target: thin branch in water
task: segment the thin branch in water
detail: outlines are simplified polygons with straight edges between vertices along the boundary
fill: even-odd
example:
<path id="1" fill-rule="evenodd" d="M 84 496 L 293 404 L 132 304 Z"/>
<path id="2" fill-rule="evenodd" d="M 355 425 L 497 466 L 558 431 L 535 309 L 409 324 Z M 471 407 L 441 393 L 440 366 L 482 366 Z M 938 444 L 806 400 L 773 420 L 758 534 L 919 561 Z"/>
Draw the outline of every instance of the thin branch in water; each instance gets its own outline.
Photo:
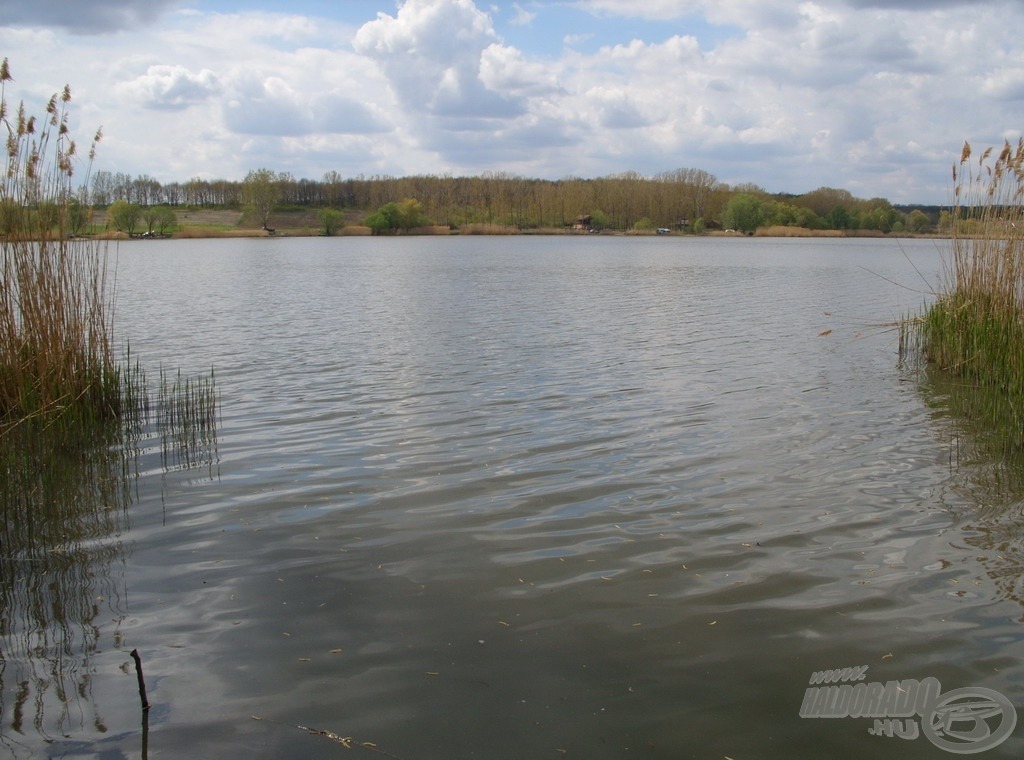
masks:
<path id="1" fill-rule="evenodd" d="M 134 660 L 138 683 L 139 691 L 143 712 L 148 712 L 151 706 L 148 700 L 141 662 L 141 659 L 137 649 L 133 649 L 130 655 Z"/>

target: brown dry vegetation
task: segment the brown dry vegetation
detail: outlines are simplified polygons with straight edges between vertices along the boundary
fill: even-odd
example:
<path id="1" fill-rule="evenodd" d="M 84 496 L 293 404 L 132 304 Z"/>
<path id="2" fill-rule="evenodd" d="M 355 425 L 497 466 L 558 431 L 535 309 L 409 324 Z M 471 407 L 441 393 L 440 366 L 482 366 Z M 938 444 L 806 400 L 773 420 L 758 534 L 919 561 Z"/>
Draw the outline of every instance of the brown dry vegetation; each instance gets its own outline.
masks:
<path id="1" fill-rule="evenodd" d="M 0 185 L 0 435 L 0 478 L 10 477 L 12 462 L 21 462 L 26 440 L 37 441 L 43 435 L 60 437 L 60 446 L 69 451 L 71 436 L 85 444 L 96 443 L 102 431 L 134 429 L 149 408 L 143 372 L 127 358 L 119 362 L 112 345 L 113 277 L 108 268 L 105 242 L 69 235 L 82 211 L 71 182 L 78 163 L 78 151 L 68 128 L 69 87 L 51 98 L 41 120 L 29 115 L 23 104 L 14 112 L 9 108 L 4 87 L 11 79 L 7 58 L 0 65 L 0 124 L 7 132 L 5 169 Z M 165 395 L 176 403 L 179 413 L 171 427 L 180 428 L 181 412 L 196 412 L 189 422 L 208 430 L 212 425 L 212 405 L 196 408 L 194 402 L 215 400 L 212 376 L 209 382 L 185 379 Z M 90 165 L 100 136 L 97 132 L 88 155 Z M 39 461 L 25 466 L 40 471 Z"/>
<path id="2" fill-rule="evenodd" d="M 480 223 L 473 223 L 464 225 L 459 229 L 459 233 L 465 235 L 512 235 L 519 234 L 519 230 L 513 226 L 507 225 Z"/>
<path id="3" fill-rule="evenodd" d="M 904 321 L 900 349 L 983 389 L 992 390 L 1009 401 L 1009 408 L 1016 410 L 1010 424 L 1020 435 L 1024 421 L 1024 318 L 1024 184 L 1024 139 L 1012 146 L 1007 142 L 997 155 L 990 147 L 974 163 L 970 146 L 965 144 L 958 167 L 954 167 L 955 199 L 951 256 L 937 300 L 919 317 Z"/>
<path id="4" fill-rule="evenodd" d="M 756 236 L 763 237 L 844 237 L 848 234 L 841 230 L 815 230 L 799 227 L 775 225 L 776 226 L 765 227 L 759 228 L 755 233 Z"/>
<path id="5" fill-rule="evenodd" d="M 70 186 L 78 152 L 67 126 L 70 89 L 52 97 L 41 120 L 27 114 L 23 105 L 12 115 L 2 88 L 11 79 L 6 58 L 0 68 L 0 122 L 8 132 L 5 173 L 0 185 L 0 207 L 4 217 L 0 250 L 0 431 L 33 418 L 47 420 L 109 417 L 119 412 L 122 400 L 121 376 L 109 342 L 111 303 L 105 256 L 94 241 L 70 240 L 67 234 L 74 201 Z"/>

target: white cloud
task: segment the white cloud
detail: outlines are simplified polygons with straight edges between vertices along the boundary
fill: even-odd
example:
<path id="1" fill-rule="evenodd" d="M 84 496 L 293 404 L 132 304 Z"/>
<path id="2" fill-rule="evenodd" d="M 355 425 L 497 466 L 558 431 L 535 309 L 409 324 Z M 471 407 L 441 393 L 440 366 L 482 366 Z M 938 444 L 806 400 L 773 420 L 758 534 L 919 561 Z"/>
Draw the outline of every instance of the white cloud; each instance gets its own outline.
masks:
<path id="1" fill-rule="evenodd" d="M 536 12 L 531 12 L 522 7 L 517 1 L 513 5 L 514 15 L 510 22 L 511 24 L 519 26 L 529 26 L 537 16 Z"/>
<path id="2" fill-rule="evenodd" d="M 984 79 L 982 88 L 985 93 L 1001 100 L 1024 100 L 1024 65 L 1016 65 L 997 69 L 988 74 Z"/>
<path id="3" fill-rule="evenodd" d="M 377 134 L 391 131 L 392 127 L 385 116 L 379 109 L 348 96 L 342 92 L 335 91 L 324 94 L 315 100 L 312 108 L 315 131 L 322 134 L 333 135 L 339 134 L 362 135 Z"/>
<path id="4" fill-rule="evenodd" d="M 653 121 L 644 115 L 640 107 L 630 96 L 628 92 L 621 89 L 609 89 L 598 87 L 588 92 L 586 97 L 595 104 L 599 125 L 604 128 L 617 130 L 622 129 L 632 129 L 650 125 Z"/>
<path id="5" fill-rule="evenodd" d="M 298 137 L 319 134 L 371 134 L 389 131 L 391 127 L 378 111 L 341 91 L 324 89 L 323 82 L 311 87 L 308 79 L 301 89 L 280 76 L 246 71 L 231 82 L 224 106 L 224 118 L 226 127 L 237 134 L 288 137 Z"/>
<path id="6" fill-rule="evenodd" d="M 383 13 L 360 29 L 355 36 L 355 50 L 377 62 L 402 105 L 409 110 L 422 111 L 436 116 L 508 118 L 521 112 L 521 105 L 514 99 L 487 87 L 480 77 L 481 58 L 488 47 L 499 41 L 489 17 L 478 9 L 472 0 L 408 0 L 393 17 Z"/>
<path id="7" fill-rule="evenodd" d="M 977 145 L 996 143 L 1021 129 L 1018 104 L 1024 97 L 1024 60 L 1010 0 L 916 3 L 897 0 L 806 0 L 781 4 L 752 0 L 589 0 L 573 5 L 595 14 L 584 26 L 556 26 L 565 5 L 524 1 L 491 9 L 483 0 L 407 0 L 373 19 L 345 24 L 303 13 L 301 0 L 287 13 L 211 13 L 200 5 L 172 12 L 173 4 L 107 0 L 68 7 L 70 13 L 118 14 L 104 34 L 70 34 L 54 15 L 57 5 L 0 2 L 0 9 L 13 9 L 0 28 L 0 45 L 15 71 L 7 95 L 41 106 L 50 93 L 71 82 L 74 122 L 84 135 L 102 124 L 107 137 L 99 149 L 102 168 L 175 180 L 198 174 L 241 178 L 257 164 L 313 178 L 332 168 L 345 174 L 468 173 L 499 170 L 549 177 L 598 175 L 633 170 L 650 174 L 683 166 L 701 167 L 730 182 L 752 181 L 772 190 L 804 191 L 823 185 L 843 186 L 861 194 L 940 202 L 945 199 L 948 170 L 965 138 Z M 533 24 L 555 47 L 536 54 L 501 37 L 523 33 L 517 22 Z M 558 40 L 592 32 L 601 44 L 560 45 Z M 162 21 L 138 35 L 116 30 L 149 22 L 162 10 Z M 618 33 L 626 17 L 657 20 L 656 25 L 632 24 L 629 37 Z M 725 37 L 704 34 L 707 24 L 730 24 Z"/>
<path id="8" fill-rule="evenodd" d="M 225 122 L 229 129 L 240 134 L 258 135 L 297 136 L 310 134 L 314 129 L 312 109 L 289 83 L 277 76 L 261 76 L 253 74 L 233 82 L 232 93 L 225 106 Z"/>
<path id="9" fill-rule="evenodd" d="M 556 77 L 545 63 L 528 61 L 519 49 L 496 44 L 492 44 L 483 50 L 480 57 L 479 76 L 481 81 L 489 90 L 520 95 L 553 95 L 561 90 Z"/>
<path id="10" fill-rule="evenodd" d="M 573 33 L 563 36 L 563 44 L 568 48 L 572 48 L 584 45 L 586 43 L 593 38 L 593 34 L 581 33 Z"/>
<path id="11" fill-rule="evenodd" d="M 180 110 L 204 101 L 220 93 L 221 87 L 217 74 L 206 68 L 194 73 L 182 66 L 155 65 L 149 67 L 146 73 L 123 85 L 122 90 L 127 97 L 135 99 L 145 107 L 164 110 Z"/>

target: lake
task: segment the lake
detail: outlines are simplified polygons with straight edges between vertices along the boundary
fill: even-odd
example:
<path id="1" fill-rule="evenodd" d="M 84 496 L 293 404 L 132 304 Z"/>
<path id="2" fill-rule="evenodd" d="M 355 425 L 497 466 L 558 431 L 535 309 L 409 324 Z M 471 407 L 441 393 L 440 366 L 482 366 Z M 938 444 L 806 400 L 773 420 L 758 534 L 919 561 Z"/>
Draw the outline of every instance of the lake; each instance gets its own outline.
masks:
<path id="1" fill-rule="evenodd" d="M 921 308 L 941 273 L 943 242 L 912 240 L 556 236 L 130 241 L 110 250 L 117 264 L 117 333 L 148 371 L 216 372 L 222 411 L 213 458 L 188 468 L 168 461 L 155 437 L 143 440 L 131 473 L 129 505 L 98 504 L 106 525 L 72 547 L 48 547 L 59 569 L 6 556 L 3 644 L 1 746 L 14 757 L 328 758 L 345 754 L 419 760 L 553 758 L 934 758 L 981 747 L 980 737 L 927 736 L 916 716 L 896 728 L 922 728 L 917 739 L 885 735 L 873 717 L 813 717 L 812 673 L 863 666 L 860 683 L 940 681 L 942 690 L 989 689 L 1017 705 L 1024 696 L 1020 488 L 973 447 L 945 399 L 950 391 L 899 365 L 896 320 Z M 152 706 L 144 724 L 130 651 L 138 649 Z M 1021 757 L 1024 741 L 1014 734 L 984 756 Z"/>

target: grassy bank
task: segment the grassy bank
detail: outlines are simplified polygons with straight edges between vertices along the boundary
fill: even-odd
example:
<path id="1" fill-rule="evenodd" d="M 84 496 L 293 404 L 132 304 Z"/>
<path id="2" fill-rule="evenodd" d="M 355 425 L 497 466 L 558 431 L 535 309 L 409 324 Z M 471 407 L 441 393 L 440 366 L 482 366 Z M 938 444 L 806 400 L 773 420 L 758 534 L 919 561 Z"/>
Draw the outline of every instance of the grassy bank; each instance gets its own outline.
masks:
<path id="1" fill-rule="evenodd" d="M 1020 205 L 1024 191 L 1024 140 L 1013 146 L 1008 143 L 996 154 L 991 148 L 974 160 L 970 146 L 966 144 L 954 174 L 954 227 L 949 256 L 937 298 L 920 316 L 905 321 L 901 344 L 904 350 L 965 382 L 1001 393 L 1008 404 L 993 405 L 991 415 L 1018 427 L 1024 419 L 1024 210 Z"/>

